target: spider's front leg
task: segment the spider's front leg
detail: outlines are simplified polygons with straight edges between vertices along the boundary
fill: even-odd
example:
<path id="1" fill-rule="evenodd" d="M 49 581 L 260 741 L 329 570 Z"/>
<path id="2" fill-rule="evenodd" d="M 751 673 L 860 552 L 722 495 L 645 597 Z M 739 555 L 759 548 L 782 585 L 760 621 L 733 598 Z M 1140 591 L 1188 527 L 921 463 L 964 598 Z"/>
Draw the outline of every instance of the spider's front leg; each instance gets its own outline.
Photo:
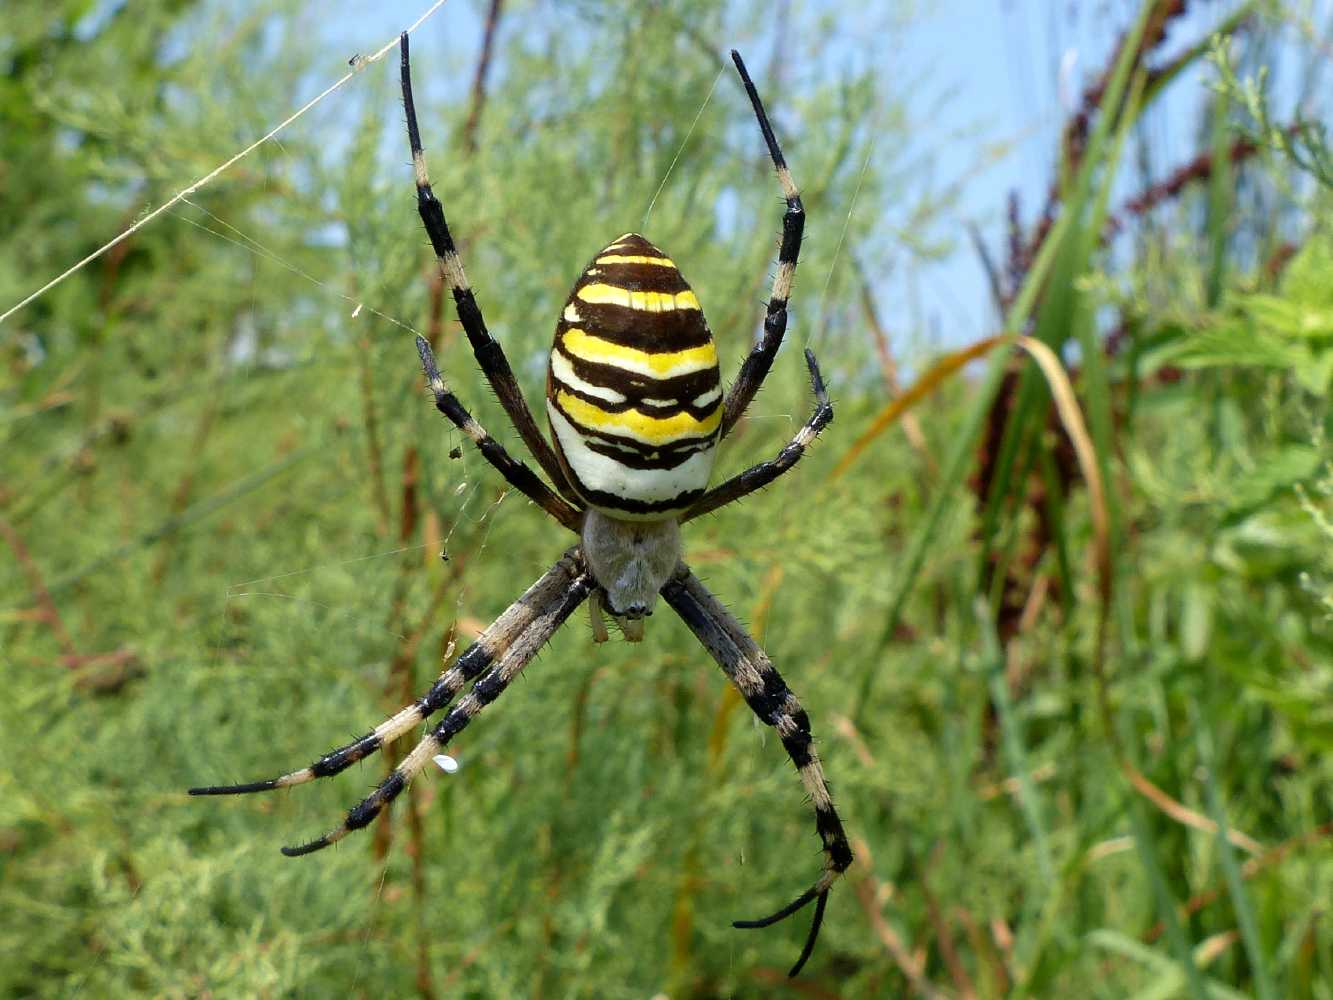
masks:
<path id="1" fill-rule="evenodd" d="M 737 928 L 763 928 L 786 918 L 813 901 L 817 905 L 806 942 L 789 976 L 797 975 L 812 953 L 822 922 L 830 887 L 852 862 L 851 850 L 813 745 L 808 716 L 771 662 L 742 626 L 683 564 L 662 589 L 662 595 L 716 660 L 761 721 L 775 728 L 814 806 L 816 825 L 826 857 L 824 870 L 812 886 L 786 906 L 766 918 L 734 922 Z"/>

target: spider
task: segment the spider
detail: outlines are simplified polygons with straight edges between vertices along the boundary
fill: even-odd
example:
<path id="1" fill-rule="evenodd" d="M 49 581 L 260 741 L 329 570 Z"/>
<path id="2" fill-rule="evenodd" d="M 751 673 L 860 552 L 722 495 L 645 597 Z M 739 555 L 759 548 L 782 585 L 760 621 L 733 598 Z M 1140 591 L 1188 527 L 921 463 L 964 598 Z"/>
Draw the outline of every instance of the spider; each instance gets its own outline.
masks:
<path id="1" fill-rule="evenodd" d="M 670 258 L 639 234 L 623 234 L 600 251 L 579 277 L 557 324 L 547 377 L 547 412 L 553 437 L 549 443 L 537 427 L 500 344 L 490 336 L 426 169 L 411 88 L 408 35 L 400 37 L 402 91 L 420 214 L 477 362 L 550 486 L 488 433 L 448 388 L 427 340 L 417 336 L 416 348 L 437 409 L 466 435 L 509 483 L 580 539 L 479 636 L 420 698 L 358 739 L 326 754 L 309 766 L 266 781 L 192 789 L 191 795 L 241 794 L 288 787 L 340 773 L 446 708 L 447 712 L 395 769 L 332 830 L 300 846 L 281 848 L 288 857 L 311 854 L 368 825 L 450 741 L 502 692 L 579 605 L 589 600 L 595 642 L 608 639 L 603 610 L 616 621 L 627 640 L 637 643 L 660 595 L 719 664 L 759 719 L 776 730 L 813 804 L 826 861 L 817 880 L 790 903 L 763 919 L 734 922 L 737 928 L 765 928 L 816 902 L 812 924 L 791 976 L 797 975 L 814 949 L 832 883 L 851 865 L 852 853 L 812 744 L 809 717 L 758 644 L 681 560 L 680 525 L 769 485 L 796 463 L 833 414 L 814 354 L 804 352 L 817 405 L 809 419 L 777 455 L 710 489 L 707 485 L 718 443 L 732 430 L 765 379 L 782 340 L 804 224 L 804 207 L 755 87 L 738 52 L 731 54 L 773 162 L 786 204 L 778 262 L 762 333 L 724 398 L 715 345 L 697 299 Z M 468 681 L 472 689 L 448 709 Z"/>

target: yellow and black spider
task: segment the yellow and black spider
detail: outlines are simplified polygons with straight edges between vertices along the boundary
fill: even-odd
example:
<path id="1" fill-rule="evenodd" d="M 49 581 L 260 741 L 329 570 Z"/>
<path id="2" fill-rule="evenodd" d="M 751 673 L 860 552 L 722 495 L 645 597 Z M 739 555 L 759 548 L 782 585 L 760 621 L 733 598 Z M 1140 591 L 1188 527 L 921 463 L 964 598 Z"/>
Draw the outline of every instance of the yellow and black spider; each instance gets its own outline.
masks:
<path id="1" fill-rule="evenodd" d="M 816 901 L 811 929 L 790 975 L 797 975 L 813 950 L 831 886 L 852 862 L 851 851 L 812 743 L 809 718 L 766 654 L 681 560 L 680 525 L 769 484 L 796 463 L 833 414 L 814 355 L 805 353 L 817 405 L 811 417 L 779 454 L 710 489 L 708 483 L 717 445 L 733 428 L 767 375 L 783 337 L 804 224 L 804 208 L 759 97 L 738 52 L 730 53 L 754 110 L 786 201 L 778 265 L 762 333 L 724 399 L 714 341 L 697 299 L 671 259 L 638 233 L 621 235 L 599 252 L 579 277 L 558 321 L 548 369 L 547 408 L 554 447 L 541 434 L 499 343 L 489 335 L 441 207 L 429 184 L 411 91 L 407 33 L 401 36 L 402 89 L 421 216 L 477 361 L 530 452 L 553 485 L 549 485 L 486 432 L 447 387 L 428 343 L 417 337 L 420 358 L 438 410 L 469 437 L 506 480 L 580 538 L 578 543 L 491 624 L 421 698 L 352 743 L 327 753 L 309 767 L 261 782 L 190 789 L 194 795 L 240 794 L 287 787 L 340 773 L 447 707 L 469 681 L 474 685 L 389 775 L 329 833 L 282 852 L 293 857 L 320 850 L 367 825 L 486 705 L 495 700 L 579 605 L 589 599 L 596 642 L 608 639 L 602 609 L 614 617 L 628 640 L 637 642 L 660 594 L 725 671 L 759 719 L 775 728 L 812 801 L 826 859 L 819 879 L 791 903 L 764 919 L 735 922 L 741 928 L 767 927 Z"/>

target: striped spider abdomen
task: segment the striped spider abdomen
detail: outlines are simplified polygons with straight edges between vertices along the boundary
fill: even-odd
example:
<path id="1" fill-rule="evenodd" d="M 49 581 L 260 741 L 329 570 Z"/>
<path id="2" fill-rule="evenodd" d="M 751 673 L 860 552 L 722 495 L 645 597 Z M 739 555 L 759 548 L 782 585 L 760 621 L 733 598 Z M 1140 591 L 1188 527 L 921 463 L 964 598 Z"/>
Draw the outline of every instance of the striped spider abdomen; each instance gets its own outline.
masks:
<path id="1" fill-rule="evenodd" d="M 684 512 L 707 488 L 722 419 L 722 395 L 715 342 L 696 297 L 671 259 L 641 235 L 625 233 L 599 252 L 579 277 L 558 321 L 548 369 L 547 408 L 556 453 L 573 487 L 590 506 L 617 520 L 666 521 Z"/>

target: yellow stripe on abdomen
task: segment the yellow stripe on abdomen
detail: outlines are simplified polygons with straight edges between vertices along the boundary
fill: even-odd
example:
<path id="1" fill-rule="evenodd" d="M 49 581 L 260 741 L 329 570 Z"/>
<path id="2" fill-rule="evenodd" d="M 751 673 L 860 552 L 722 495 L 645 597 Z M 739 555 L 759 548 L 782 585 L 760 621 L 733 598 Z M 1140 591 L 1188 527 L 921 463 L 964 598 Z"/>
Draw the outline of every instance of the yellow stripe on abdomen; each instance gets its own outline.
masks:
<path id="1" fill-rule="evenodd" d="M 598 264 L 634 264 L 660 266 L 674 269 L 676 266 L 670 258 L 638 255 L 611 254 L 597 257 L 593 263 Z"/>
<path id="2" fill-rule="evenodd" d="M 708 369 L 717 366 L 716 347 L 714 341 L 686 350 L 655 353 L 624 346 L 591 335 L 579 328 L 568 328 L 560 336 L 561 344 L 569 354 L 584 361 L 614 366 L 623 370 L 657 379 L 663 379 Z"/>
<path id="3" fill-rule="evenodd" d="M 575 294 L 578 299 L 589 304 L 605 304 L 616 305 L 644 312 L 665 312 L 679 310 L 699 311 L 700 305 L 693 291 L 687 290 L 676 293 L 633 290 L 610 284 L 595 282 L 579 288 Z"/>
<path id="4" fill-rule="evenodd" d="M 613 413 L 605 410 L 561 389 L 556 395 L 556 403 L 568 416 L 582 426 L 604 432 L 621 434 L 646 444 L 663 445 L 684 439 L 710 437 L 720 425 L 721 407 L 717 407 L 707 416 L 700 420 L 685 412 L 662 418 L 648 416 L 634 409 Z"/>

